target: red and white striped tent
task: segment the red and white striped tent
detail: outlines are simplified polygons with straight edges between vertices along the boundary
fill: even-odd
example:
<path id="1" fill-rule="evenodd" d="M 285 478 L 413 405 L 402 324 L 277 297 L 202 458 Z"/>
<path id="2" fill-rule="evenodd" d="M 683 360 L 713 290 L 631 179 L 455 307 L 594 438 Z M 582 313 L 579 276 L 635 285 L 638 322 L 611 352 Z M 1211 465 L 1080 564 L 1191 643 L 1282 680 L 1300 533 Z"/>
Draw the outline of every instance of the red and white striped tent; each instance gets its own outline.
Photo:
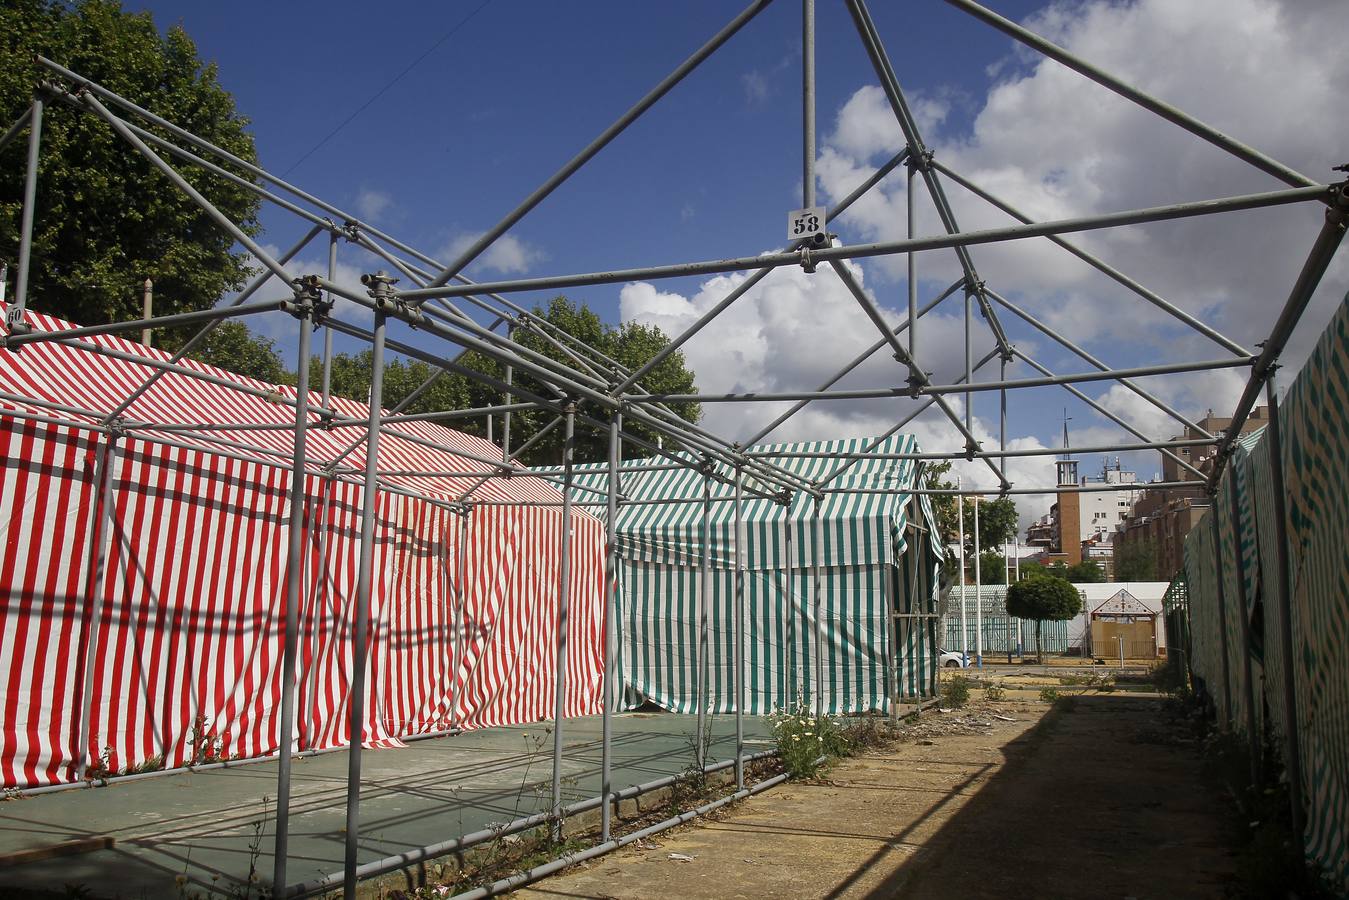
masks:
<path id="1" fill-rule="evenodd" d="M 170 370 L 126 410 L 117 433 L 65 423 L 97 424 L 156 370 L 140 360 L 168 361 L 169 355 L 117 337 L 95 336 L 0 350 L 0 599 L 0 784 L 18 788 L 73 781 L 85 730 L 90 759 L 113 771 L 184 764 L 210 757 L 257 757 L 278 749 L 289 508 L 295 391 L 185 360 L 179 366 L 214 377 L 210 383 Z M 363 743 L 396 747 L 403 736 L 537 720 L 553 716 L 562 515 L 559 506 L 509 505 L 562 498 L 547 482 L 531 476 L 489 480 L 472 497 L 504 505 L 475 505 L 467 518 L 444 502 L 459 497 L 481 478 L 388 475 L 379 493 Z M 304 577 L 299 612 L 295 749 L 346 745 L 361 498 L 360 477 L 321 474 L 319 466 L 359 443 L 341 464 L 357 472 L 364 466 L 364 405 L 333 398 L 334 426 L 308 428 Z M 603 530 L 597 519 L 576 510 L 573 523 L 565 713 L 577 716 L 601 711 Z M 423 421 L 389 424 L 380 439 L 380 471 L 471 472 L 487 467 L 455 452 L 491 459 L 501 451 L 486 441 Z M 181 427 L 262 422 L 276 429 L 244 432 Z M 69 330 L 66 322 L 30 312 L 26 319 L 37 330 Z M 102 477 L 110 478 L 108 516 L 102 513 Z M 89 726 L 81 728 L 88 679 Z"/>

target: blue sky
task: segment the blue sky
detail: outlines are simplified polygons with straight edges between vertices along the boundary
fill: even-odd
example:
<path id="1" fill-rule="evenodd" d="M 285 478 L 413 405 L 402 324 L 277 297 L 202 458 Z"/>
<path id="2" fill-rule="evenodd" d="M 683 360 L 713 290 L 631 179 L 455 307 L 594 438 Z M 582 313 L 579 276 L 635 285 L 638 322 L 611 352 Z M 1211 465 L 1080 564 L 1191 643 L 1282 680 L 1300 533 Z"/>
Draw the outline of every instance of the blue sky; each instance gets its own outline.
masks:
<path id="1" fill-rule="evenodd" d="M 440 258 L 496 221 L 737 12 L 738 4 L 472 3 L 127 4 L 150 10 L 161 28 L 181 22 L 250 120 L 263 165 Z M 467 271 L 478 280 L 626 267 L 753 254 L 782 246 L 784 213 L 800 204 L 800 4 L 779 0 L 517 226 L 508 244 Z M 873 14 L 902 83 L 938 156 L 1038 217 L 1051 218 L 1281 187 L 1056 65 L 1033 58 L 996 32 L 943 3 L 874 4 Z M 1349 69 L 1336 49 L 1349 33 L 1331 1 L 1236 0 L 1042 3 L 999 0 L 991 5 L 1320 180 L 1349 150 L 1323 111 L 1349 84 Z M 1211 226 L 1185 222 L 1086 236 L 1079 242 L 1249 347 L 1272 323 L 1320 221 L 1314 210 L 1230 215 Z M 876 336 L 835 279 L 792 272 L 688 348 L 703 390 L 811 389 Z M 1224 352 L 1044 243 L 976 251 L 975 262 L 991 285 L 1114 366 L 1221 357 Z M 821 198 L 837 198 L 898 148 L 898 137 L 843 4 L 821 0 L 817 17 Z M 607 319 L 636 318 L 675 332 L 736 283 L 732 277 L 572 290 Z M 1135 440 L 1058 389 L 1043 389 L 1011 400 L 1011 436 L 1019 446 L 1056 446 L 1066 406 L 1076 444 Z M 876 434 L 908 409 L 902 400 L 817 405 L 776 435 L 784 440 Z M 846 243 L 903 236 L 903 174 L 837 225 Z M 1147 382 L 1188 416 L 1231 407 L 1241 381 L 1230 373 Z M 920 330 L 920 359 L 937 381 L 953 379 L 962 369 L 958 298 Z M 1123 389 L 1094 384 L 1086 391 L 1153 436 L 1166 437 L 1179 427 Z M 904 260 L 860 262 L 858 274 L 896 322 L 905 303 Z M 1289 355 L 1295 368 L 1349 282 L 1340 257 Z M 1085 371 L 1089 366 L 1003 313 L 1011 338 L 1057 372 Z M 776 411 L 721 408 L 708 410 L 709 424 L 733 439 Z M 954 279 L 951 258 L 920 255 L 920 296 L 926 299 Z M 950 186 L 964 229 L 1008 223 Z M 264 242 L 286 248 L 306 229 L 287 215 L 268 212 Z M 847 384 L 895 384 L 905 376 L 883 357 Z M 926 417 L 917 430 L 926 446 L 953 449 L 959 436 Z M 1048 460 L 1017 464 L 1015 481 L 1051 483 Z M 978 398 L 974 412 L 996 445 L 996 398 Z M 1155 453 L 1126 458 L 1145 479 L 1159 468 Z M 920 199 L 920 232 L 940 228 L 925 199 Z M 388 82 L 425 52 L 425 58 L 391 88 Z M 314 146 L 362 106 L 351 124 Z M 323 253 L 301 257 L 314 270 Z M 1016 365 L 1009 378 L 1035 374 Z"/>

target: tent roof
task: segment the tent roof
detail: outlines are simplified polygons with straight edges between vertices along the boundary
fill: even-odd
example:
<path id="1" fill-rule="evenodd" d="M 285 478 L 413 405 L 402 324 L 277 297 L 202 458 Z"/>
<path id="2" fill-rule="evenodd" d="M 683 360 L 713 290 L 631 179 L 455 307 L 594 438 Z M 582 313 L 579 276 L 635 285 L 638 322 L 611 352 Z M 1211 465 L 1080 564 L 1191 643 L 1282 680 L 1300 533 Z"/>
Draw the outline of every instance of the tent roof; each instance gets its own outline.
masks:
<path id="1" fill-rule="evenodd" d="M 298 395 L 293 387 L 267 383 L 185 358 L 178 366 L 209 375 L 223 385 L 169 370 L 122 414 L 130 437 L 152 438 L 158 435 L 211 452 L 225 451 L 272 464 L 289 465 L 294 453 L 294 407 L 287 404 Z M 47 340 L 25 344 L 18 352 L 0 348 L 0 409 L 18 409 L 94 425 L 144 383 L 156 369 L 136 358 L 168 363 L 170 354 L 120 337 L 99 334 L 62 342 Z M 419 421 L 387 425 L 379 444 L 380 469 L 455 472 L 489 471 L 487 466 L 455 451 L 490 459 L 500 457 L 500 448 L 482 439 L 429 422 Z M 321 394 L 311 391 L 307 450 L 312 472 L 341 455 L 353 442 L 359 444 L 341 463 L 359 472 L 365 465 L 366 404 L 335 396 L 329 402 L 334 414 L 360 421 L 323 426 L 313 410 L 321 404 Z M 477 500 L 557 502 L 562 494 L 540 478 L 493 478 L 472 495 Z M 455 500 L 482 478 L 387 475 L 380 482 L 435 499 Z M 67 322 L 29 310 L 25 317 L 37 330 L 60 331 L 77 327 Z M 191 429 L 182 426 L 233 423 L 276 425 L 272 430 L 239 431 Z M 81 410 L 57 412 L 33 400 Z M 115 357 L 97 352 L 96 347 L 119 354 Z M 251 391 L 247 394 L 226 385 L 238 385 Z M 174 426 L 166 432 L 151 426 Z"/>
<path id="2" fill-rule="evenodd" d="M 789 455 L 796 453 L 916 453 L 918 444 L 912 435 L 900 434 L 878 441 L 872 438 L 756 445 L 747 450 L 768 455 L 763 458 L 811 482 L 844 470 L 828 487 L 882 489 L 884 494 L 826 494 L 817 511 L 826 535 L 819 561 L 826 565 L 861 565 L 893 561 L 907 547 L 911 495 L 918 501 L 917 527 L 926 528 L 934 554 L 943 552 L 928 497 L 909 493 L 917 473 L 916 461 L 872 458 L 853 461 Z M 651 460 L 626 460 L 622 463 L 620 508 L 617 526 L 619 551 L 625 556 L 656 562 L 696 565 L 702 548 L 704 476 L 687 467 L 646 471 L 639 468 Z M 746 561 L 750 568 L 775 568 L 781 561 L 786 522 L 793 524 L 794 557 L 803 562 L 815 559 L 812 533 L 817 504 L 808 494 L 796 492 L 788 508 L 770 499 L 745 495 L 744 520 L 751 533 L 750 547 L 757 557 Z M 734 550 L 734 486 L 713 479 L 710 484 L 713 565 L 730 566 Z M 608 476 L 601 465 L 576 467 L 574 500 L 588 502 L 607 490 Z M 733 480 L 734 470 L 719 464 L 717 474 Z M 746 489 L 770 490 L 747 476 Z M 680 503 L 654 502 L 670 499 L 689 501 Z M 604 518 L 608 511 L 600 507 L 597 514 Z M 674 454 L 693 461 L 691 454 Z"/>

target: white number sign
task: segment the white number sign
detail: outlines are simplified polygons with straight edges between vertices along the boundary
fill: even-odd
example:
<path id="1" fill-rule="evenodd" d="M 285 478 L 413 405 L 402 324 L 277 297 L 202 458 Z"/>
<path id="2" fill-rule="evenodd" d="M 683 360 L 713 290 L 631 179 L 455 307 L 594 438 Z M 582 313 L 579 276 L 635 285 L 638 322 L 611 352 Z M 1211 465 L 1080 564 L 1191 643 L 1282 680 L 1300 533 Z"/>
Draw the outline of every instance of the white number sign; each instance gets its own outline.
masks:
<path id="1" fill-rule="evenodd" d="M 825 208 L 818 206 L 791 211 L 788 216 L 788 240 L 795 241 L 812 238 L 816 235 L 823 233 L 825 228 Z"/>

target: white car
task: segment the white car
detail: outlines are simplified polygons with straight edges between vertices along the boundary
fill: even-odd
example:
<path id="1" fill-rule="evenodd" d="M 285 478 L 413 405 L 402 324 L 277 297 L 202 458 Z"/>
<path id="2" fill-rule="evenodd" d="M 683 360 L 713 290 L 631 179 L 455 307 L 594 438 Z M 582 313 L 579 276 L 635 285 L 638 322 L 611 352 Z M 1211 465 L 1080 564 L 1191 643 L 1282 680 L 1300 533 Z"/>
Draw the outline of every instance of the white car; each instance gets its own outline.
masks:
<path id="1" fill-rule="evenodd" d="M 941 667 L 946 668 L 954 668 L 967 667 L 968 663 L 961 652 L 939 650 L 940 657 L 939 658 Z"/>

